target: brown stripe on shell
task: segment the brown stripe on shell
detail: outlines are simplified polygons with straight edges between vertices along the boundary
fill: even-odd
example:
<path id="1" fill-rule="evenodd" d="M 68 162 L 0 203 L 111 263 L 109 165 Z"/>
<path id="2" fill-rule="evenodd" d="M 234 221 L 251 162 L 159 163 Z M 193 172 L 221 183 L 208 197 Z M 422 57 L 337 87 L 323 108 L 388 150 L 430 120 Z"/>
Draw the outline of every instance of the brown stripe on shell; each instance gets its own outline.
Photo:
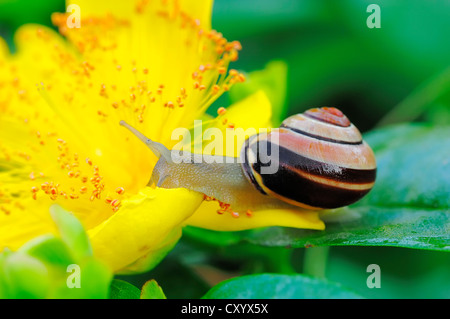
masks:
<path id="1" fill-rule="evenodd" d="M 267 195 L 265 191 L 261 187 L 255 178 L 253 171 L 253 168 L 249 160 L 248 152 L 252 150 L 249 147 L 250 143 L 254 143 L 253 142 L 254 139 L 258 139 L 258 135 L 254 135 L 256 136 L 252 136 L 246 140 L 242 148 L 241 155 L 241 159 L 243 159 L 242 165 L 241 166 L 244 174 L 248 180 L 256 189 L 262 193 L 262 194 Z"/>
<path id="2" fill-rule="evenodd" d="M 278 153 L 278 158 L 272 158 L 279 165 L 277 173 L 271 174 L 261 174 L 262 165 L 259 160 L 254 163 L 245 162 L 243 166 L 246 175 L 251 181 L 262 193 L 271 195 L 294 205 L 306 208 L 335 208 L 345 206 L 355 202 L 361 198 L 370 191 L 374 184 L 376 175 L 376 169 L 361 170 L 347 168 L 316 161 L 301 155 L 281 146 Z M 247 140 L 245 153 L 252 152 L 257 155 L 257 139 L 250 142 Z M 267 148 L 272 149 L 271 141 L 267 141 Z M 282 163 L 279 163 L 279 159 L 282 159 Z"/>
<path id="3" fill-rule="evenodd" d="M 315 139 L 334 143 L 350 145 L 357 145 L 362 144 L 362 140 L 353 142 L 349 141 L 338 140 L 326 137 L 324 137 L 320 135 L 315 135 L 302 130 L 287 126 L 283 124 L 279 127 L 289 129 L 299 134 L 314 138 Z"/>
<path id="4" fill-rule="evenodd" d="M 292 169 L 298 174 L 305 178 L 306 178 L 317 183 L 321 183 L 322 184 L 331 186 L 341 188 L 352 190 L 364 190 L 371 189 L 374 185 L 375 182 L 361 183 L 353 183 L 337 181 L 333 179 L 319 176 L 307 173 L 301 170 L 298 170 L 294 168 L 290 168 Z"/>
<path id="5" fill-rule="evenodd" d="M 281 165 L 277 173 L 270 175 L 262 175 L 260 176 L 264 184 L 262 188 L 274 196 L 293 204 L 302 207 L 308 206 L 318 208 L 329 209 L 341 207 L 349 205 L 357 201 L 369 192 L 371 188 L 360 190 L 353 190 L 317 183 L 298 174 L 285 165 Z M 256 163 L 254 169 L 258 170 Z"/>
<path id="6" fill-rule="evenodd" d="M 347 117 L 339 110 L 333 107 L 323 107 L 321 108 L 315 108 L 307 110 L 303 114 L 308 117 L 316 119 L 320 121 L 335 125 L 341 127 L 347 127 L 351 125 L 351 123 Z"/>
<path id="7" fill-rule="evenodd" d="M 334 108 L 323 108 L 309 110 L 302 114 L 297 114 L 283 121 L 281 128 L 272 130 L 270 133 L 257 135 L 247 140 L 241 154 L 245 159 L 243 166 L 244 173 L 250 181 L 261 192 L 278 198 L 291 204 L 306 208 L 335 208 L 349 205 L 357 201 L 370 191 L 374 184 L 376 176 L 376 162 L 372 149 L 363 141 L 359 130 L 338 110 Z M 272 149 L 274 145 L 278 146 L 277 157 L 273 156 L 271 164 L 262 164 L 258 152 L 260 142 L 266 143 L 266 149 Z M 261 174 L 263 165 L 272 166 L 278 164 L 278 171 L 272 174 Z M 248 160 L 257 158 L 257 162 L 249 164 Z"/>
<path id="8" fill-rule="evenodd" d="M 345 168 L 358 169 L 376 169 L 376 164 L 375 157 L 372 150 L 364 141 L 360 144 L 356 145 L 349 145 L 334 143 L 317 139 L 296 133 L 289 129 L 283 128 L 273 130 L 269 133 L 270 139 L 279 141 L 279 145 L 293 152 L 313 160 Z"/>
<path id="9" fill-rule="evenodd" d="M 283 121 L 281 127 L 289 128 L 296 132 L 300 131 L 305 134 L 309 134 L 311 136 L 323 138 L 324 140 L 337 141 L 344 142 L 342 143 L 348 142 L 348 144 L 358 144 L 362 142 L 362 138 L 361 134 L 357 128 L 353 125 L 346 127 L 337 127 L 334 125 L 317 120 L 313 119 L 307 117 L 302 114 L 297 114 L 288 118 Z"/>
<path id="10" fill-rule="evenodd" d="M 298 170 L 302 172 L 338 182 L 358 184 L 374 183 L 376 176 L 376 169 L 354 169 L 315 160 L 292 151 L 293 150 L 280 146 L 278 148 L 278 155 L 270 159 L 276 164 L 274 165 L 289 167 L 293 170 Z M 258 166 L 250 165 L 255 172 L 262 173 L 258 170 L 263 166 L 269 165 L 271 164 L 261 164 L 259 160 L 257 160 Z M 251 144 L 252 151 L 257 155 L 256 143 Z M 268 149 L 272 148 L 271 141 L 263 141 L 268 143 Z M 265 176 L 269 174 L 264 174 Z"/>

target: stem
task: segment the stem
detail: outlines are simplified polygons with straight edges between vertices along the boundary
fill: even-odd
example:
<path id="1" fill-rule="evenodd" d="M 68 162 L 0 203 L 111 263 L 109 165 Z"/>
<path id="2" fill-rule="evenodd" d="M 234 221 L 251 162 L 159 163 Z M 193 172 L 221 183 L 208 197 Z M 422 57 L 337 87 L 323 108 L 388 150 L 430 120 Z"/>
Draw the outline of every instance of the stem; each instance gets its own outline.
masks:
<path id="1" fill-rule="evenodd" d="M 303 272 L 304 274 L 312 276 L 321 278 L 325 278 L 327 261 L 329 252 L 329 246 L 322 246 L 318 247 L 314 247 L 306 248 L 304 257 Z"/>
<path id="2" fill-rule="evenodd" d="M 390 124 L 411 121 L 417 118 L 424 112 L 428 106 L 439 98 L 449 90 L 450 67 L 448 67 L 441 72 L 433 76 L 420 86 L 400 103 L 396 106 L 382 118 L 377 125 L 378 127 Z"/>

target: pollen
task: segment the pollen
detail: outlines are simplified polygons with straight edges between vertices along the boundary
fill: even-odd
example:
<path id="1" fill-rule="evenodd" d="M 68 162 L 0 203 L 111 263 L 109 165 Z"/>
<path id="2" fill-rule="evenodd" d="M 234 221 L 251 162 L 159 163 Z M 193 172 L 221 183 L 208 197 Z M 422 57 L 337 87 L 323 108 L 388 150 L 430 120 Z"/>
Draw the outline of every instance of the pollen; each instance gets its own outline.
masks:
<path id="1" fill-rule="evenodd" d="M 114 212 L 117 212 L 121 205 L 121 204 L 120 200 L 116 199 L 115 199 L 110 202 L 110 206 L 111 206 Z"/>
<path id="2" fill-rule="evenodd" d="M 215 84 L 212 88 L 212 93 L 213 95 L 218 93 L 220 90 L 220 86 L 216 84 L 216 86 Z"/>
<path id="3" fill-rule="evenodd" d="M 232 69 L 230 70 L 229 71 L 229 75 L 233 77 L 234 77 L 238 76 L 239 72 L 237 70 L 233 69 Z"/>
<path id="4" fill-rule="evenodd" d="M 172 101 L 168 101 L 165 106 L 167 106 L 169 108 L 173 109 L 174 107 L 174 103 Z"/>
<path id="5" fill-rule="evenodd" d="M 153 135 L 163 137 L 167 135 L 166 127 L 191 125 L 193 115 L 200 117 L 223 93 L 230 90 L 233 85 L 245 81 L 245 75 L 234 69 L 229 70 L 230 62 L 235 61 L 242 46 L 238 41 L 228 41 L 224 36 L 182 10 L 183 5 L 173 0 L 174 9 L 168 0 L 153 1 L 139 0 L 136 9 L 141 12 L 157 9 L 154 14 L 169 30 L 167 34 L 158 28 L 150 33 L 150 42 L 141 44 L 142 53 L 130 52 L 130 56 L 143 56 L 144 60 L 121 59 L 117 48 L 124 44 L 118 28 L 129 28 L 133 26 L 130 20 L 124 20 L 111 16 L 83 19 L 83 28 L 74 31 L 67 27 L 67 14 L 52 14 L 52 21 L 81 54 L 75 56 L 58 42 L 52 40 L 45 28 L 37 32 L 44 49 L 46 42 L 57 67 L 48 74 L 62 76 L 51 84 L 37 84 L 38 89 L 48 108 L 32 107 L 19 116 L 20 123 L 28 126 L 27 130 L 33 139 L 29 145 L 11 151 L 0 149 L 3 158 L 20 157 L 21 162 L 26 161 L 27 171 L 23 175 L 26 180 L 19 193 L 37 200 L 55 200 L 71 209 L 84 209 L 95 212 L 100 204 L 104 209 L 116 211 L 121 207 L 122 196 L 133 196 L 136 189 L 127 184 L 128 178 L 121 180 L 116 169 L 123 170 L 123 176 L 131 176 L 131 180 L 142 178 L 132 165 L 120 166 L 126 159 L 125 154 L 139 154 L 127 148 L 131 144 L 122 144 L 126 137 L 118 126 L 118 122 L 122 119 L 144 124 L 151 129 Z M 14 98 L 33 107 L 35 90 L 29 90 L 19 71 L 11 68 L 7 70 L 11 76 L 7 85 L 14 88 Z M 222 107 L 217 110 L 218 117 L 217 124 L 227 125 L 226 109 Z M 229 204 L 219 203 L 218 213 L 233 213 Z M 116 149 L 122 149 L 124 154 L 114 159 Z M 100 52 L 103 58 L 90 60 Z M 95 201 L 94 210 L 88 200 Z M 164 34 L 174 35 L 167 40 Z M 85 60 L 79 60 L 79 56 L 86 56 Z M 183 55 L 183 60 L 175 58 Z M 48 114 L 58 114 L 55 118 Z M 101 156 L 97 151 L 102 148 Z M 103 158 L 97 163 L 96 158 Z"/>
<path id="6" fill-rule="evenodd" d="M 226 114 L 227 110 L 223 107 L 219 107 L 219 109 L 217 111 L 218 115 L 222 116 Z"/>

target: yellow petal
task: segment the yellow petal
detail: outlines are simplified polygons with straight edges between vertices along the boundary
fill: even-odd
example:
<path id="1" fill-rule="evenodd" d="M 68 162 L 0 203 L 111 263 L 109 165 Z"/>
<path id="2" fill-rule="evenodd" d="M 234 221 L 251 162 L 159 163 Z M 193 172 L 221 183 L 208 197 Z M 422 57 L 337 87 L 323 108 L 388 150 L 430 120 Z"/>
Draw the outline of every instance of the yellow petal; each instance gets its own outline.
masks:
<path id="1" fill-rule="evenodd" d="M 95 16 L 109 14 L 113 15 L 117 17 L 124 17 L 129 18 L 133 13 L 137 4 L 133 1 L 116 1 L 98 0 L 94 1 L 82 0 L 67 0 L 66 3 L 67 8 L 70 9 L 70 5 L 78 5 L 80 9 L 80 14 L 81 18 L 94 15 Z M 72 11 L 67 12 L 72 14 Z"/>
<path id="2" fill-rule="evenodd" d="M 106 221 L 88 232 L 95 255 L 107 263 L 115 271 L 120 270 L 133 263 L 138 259 L 145 256 L 151 252 L 156 252 L 160 249 L 164 249 L 169 244 L 166 240 L 176 241 L 181 233 L 181 225 L 198 207 L 201 203 L 203 198 L 202 194 L 183 189 L 153 189 L 147 187 L 138 194 L 129 199 L 124 201 L 120 210 Z M 157 253 L 156 257 L 161 258 Z"/>
<path id="3" fill-rule="evenodd" d="M 88 0 L 66 0 L 67 6 L 74 3 L 80 7 L 80 13 L 83 18 L 83 15 L 87 16 L 103 14 L 111 14 L 119 18 L 129 18 L 140 9 L 145 9 L 146 1 L 122 1 L 98 0 L 94 1 Z M 199 20 L 205 29 L 211 29 L 211 17 L 213 1 L 211 0 L 183 0 L 181 1 L 177 1 L 165 2 L 169 5 L 176 11 L 179 6 L 185 12 L 194 18 Z"/>
<path id="4" fill-rule="evenodd" d="M 212 0 L 185 0 L 181 1 L 181 5 L 186 12 L 191 16 L 199 20 L 203 28 L 207 30 L 211 29 L 211 22 L 213 2 Z"/>
<path id="5" fill-rule="evenodd" d="M 225 117 L 228 121 L 228 122 L 233 124 L 237 127 L 245 129 L 249 128 L 253 128 L 257 129 L 262 128 L 271 128 L 272 108 L 270 101 L 264 91 L 261 90 L 230 106 L 227 110 Z"/>
<path id="6" fill-rule="evenodd" d="M 216 213 L 219 208 L 218 202 L 213 201 L 208 202 L 204 202 L 196 212 L 185 223 L 189 225 L 219 231 L 235 231 L 244 230 L 262 227 L 275 226 L 281 226 L 305 229 L 312 229 L 323 230 L 325 227 L 324 223 L 319 218 L 319 213 L 316 211 L 312 211 L 297 209 L 276 209 L 264 210 L 253 212 L 250 216 L 242 215 L 237 218 L 228 213 L 220 214 Z"/>
<path id="7" fill-rule="evenodd" d="M 166 238 L 159 246 L 153 249 L 150 249 L 147 253 L 125 268 L 115 273 L 126 274 L 134 274 L 146 272 L 152 269 L 171 251 L 178 241 L 181 235 L 181 227 L 176 227 Z"/>
<path id="8" fill-rule="evenodd" d="M 215 148 L 214 155 L 224 155 L 232 157 L 238 157 L 240 153 L 240 150 L 246 138 L 257 133 L 262 129 L 264 132 L 267 128 L 271 128 L 272 107 L 270 102 L 264 91 L 261 90 L 230 106 L 223 117 L 218 117 L 216 121 L 222 121 L 216 125 L 224 138 L 222 150 L 220 147 Z M 233 143 L 234 147 L 227 148 L 227 142 Z M 209 144 L 209 141 L 203 141 L 205 146 Z M 235 128 L 227 128 L 230 124 Z"/>

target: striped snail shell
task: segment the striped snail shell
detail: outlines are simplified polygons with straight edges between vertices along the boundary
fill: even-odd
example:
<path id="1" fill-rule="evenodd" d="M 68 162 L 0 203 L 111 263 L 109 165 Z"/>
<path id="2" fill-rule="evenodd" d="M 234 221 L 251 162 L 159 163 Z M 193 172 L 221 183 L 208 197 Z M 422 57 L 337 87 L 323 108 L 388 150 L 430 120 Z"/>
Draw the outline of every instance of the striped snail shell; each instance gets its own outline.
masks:
<path id="1" fill-rule="evenodd" d="M 311 109 L 301 114 L 294 115 L 283 121 L 280 127 L 269 132 L 253 136 L 248 139 L 241 151 L 243 173 L 258 191 L 264 194 L 270 195 L 293 205 L 311 209 L 331 209 L 349 205 L 360 199 L 370 191 L 374 184 L 376 176 L 376 162 L 374 154 L 369 145 L 363 140 L 360 132 L 339 109 L 331 107 L 324 107 Z M 258 149 L 261 141 L 267 143 L 267 148 L 271 149 L 270 143 L 277 140 L 279 153 L 274 160 L 278 160 L 278 171 L 273 174 L 262 174 L 260 169 L 264 166 L 258 161 L 259 156 Z M 256 158 L 256 161 L 249 161 L 250 158 Z"/>

